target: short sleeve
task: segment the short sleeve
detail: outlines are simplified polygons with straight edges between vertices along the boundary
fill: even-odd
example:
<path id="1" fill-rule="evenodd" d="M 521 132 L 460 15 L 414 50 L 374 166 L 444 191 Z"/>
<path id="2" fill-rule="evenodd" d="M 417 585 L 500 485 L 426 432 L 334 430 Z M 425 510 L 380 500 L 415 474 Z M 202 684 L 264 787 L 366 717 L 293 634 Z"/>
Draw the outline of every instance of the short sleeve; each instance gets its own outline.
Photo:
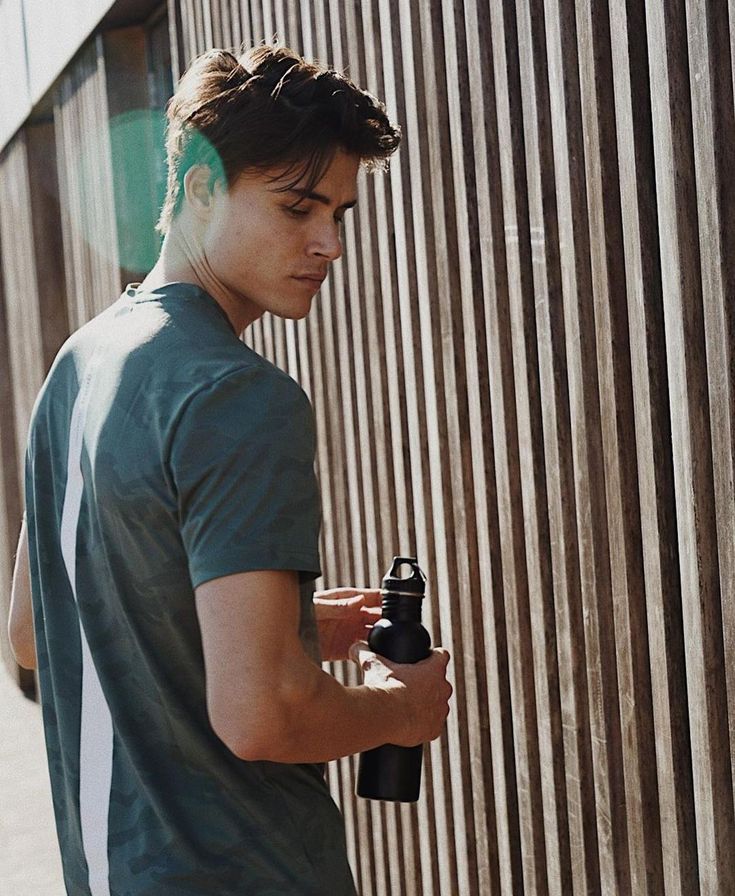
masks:
<path id="1" fill-rule="evenodd" d="M 303 583 L 321 575 L 318 548 L 321 513 L 318 486 L 314 470 L 315 439 L 313 411 L 308 398 L 299 385 L 279 369 L 255 366 L 230 372 L 197 392 L 181 415 L 172 440 L 169 458 L 172 478 L 177 494 L 180 527 L 193 588 L 211 579 L 240 572 L 267 569 L 297 570 Z"/>

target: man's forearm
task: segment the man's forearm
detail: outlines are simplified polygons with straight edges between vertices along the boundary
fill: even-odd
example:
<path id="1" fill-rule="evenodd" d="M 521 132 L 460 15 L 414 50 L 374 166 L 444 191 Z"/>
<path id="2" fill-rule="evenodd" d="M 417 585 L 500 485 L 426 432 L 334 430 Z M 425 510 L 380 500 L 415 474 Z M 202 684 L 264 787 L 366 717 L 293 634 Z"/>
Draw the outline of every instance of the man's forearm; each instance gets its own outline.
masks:
<path id="1" fill-rule="evenodd" d="M 349 688 L 324 671 L 306 652 L 299 636 L 300 602 L 297 576 L 293 571 L 257 570 L 209 580 L 196 588 L 195 596 L 205 663 L 207 709 L 212 730 L 235 755 L 246 760 L 268 760 L 286 762 L 326 761 L 410 736 L 408 726 L 418 715 L 408 702 L 409 690 L 399 674 L 373 655 L 359 660 L 369 684 Z M 363 644 L 352 633 L 350 644 Z"/>
<path id="2" fill-rule="evenodd" d="M 307 661 L 302 670 L 299 683 L 287 691 L 288 697 L 282 702 L 281 723 L 279 733 L 246 758 L 292 763 L 305 762 L 324 762 L 363 751 L 397 739 L 405 729 L 406 709 L 401 696 L 402 685 L 395 681 L 383 687 L 365 686 L 345 686 L 315 665 Z"/>

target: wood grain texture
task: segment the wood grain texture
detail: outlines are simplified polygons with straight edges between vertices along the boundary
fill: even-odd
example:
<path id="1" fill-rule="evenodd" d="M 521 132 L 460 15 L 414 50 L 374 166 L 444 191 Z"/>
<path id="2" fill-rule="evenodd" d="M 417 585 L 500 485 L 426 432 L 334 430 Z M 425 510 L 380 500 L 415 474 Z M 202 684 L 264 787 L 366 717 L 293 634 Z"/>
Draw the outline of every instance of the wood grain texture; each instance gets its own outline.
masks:
<path id="1" fill-rule="evenodd" d="M 615 657 L 618 685 L 623 782 L 626 817 L 616 821 L 627 826 L 628 855 L 618 855 L 619 865 L 628 870 L 618 872 L 618 888 L 642 894 L 662 892 L 663 884 L 654 754 L 654 738 L 644 594 L 634 427 L 620 201 L 618 160 L 616 154 L 610 22 L 602 5 L 577 3 L 583 135 L 591 151 L 585 154 L 592 285 L 599 373 L 599 394 L 606 508 L 608 524 Z"/>
<path id="2" fill-rule="evenodd" d="M 109 134 L 109 111 L 103 42 L 99 36 L 88 45 L 61 80 L 54 104 L 62 230 L 70 329 L 75 330 L 116 300 L 123 286 L 119 261 L 117 224 L 115 212 L 111 148 Z"/>
<path id="3" fill-rule="evenodd" d="M 11 338 L 6 308 L 7 300 L 5 289 L 5 258 L 10 254 L 10 248 L 4 248 L 0 229 L 0 263 L 3 275 L 0 279 L 0 459 L 0 565 L 0 586 L 3 590 L 0 599 L 0 618 L 5 622 L 8 618 L 15 554 L 22 513 L 22 506 L 17 461 L 16 427 L 12 386 L 13 376 L 10 361 L 9 343 Z M 14 680 L 19 681 L 19 670 L 9 644 L 7 626 L 3 623 L 0 635 L 0 658 L 6 670 Z M 7 163 L 7 149 L 0 158 L 0 171 Z"/>
<path id="4" fill-rule="evenodd" d="M 14 471 L 21 495 L 23 491 L 26 440 L 33 405 L 44 376 L 44 346 L 38 284 L 31 204 L 31 183 L 29 178 L 28 137 L 22 131 L 5 150 L 0 161 L 0 244 L 2 248 L 2 266 L 8 346 L 8 371 L 11 391 L 14 425 L 8 429 L 15 436 Z"/>
<path id="5" fill-rule="evenodd" d="M 682 4 L 650 4 L 647 9 L 651 66 L 656 68 L 662 89 L 652 94 L 659 228 L 663 258 L 662 275 L 675 489 L 689 718 L 692 743 L 695 818 L 701 893 L 712 894 L 732 890 L 734 869 L 727 856 L 735 841 L 722 623 L 708 392 L 708 379 L 703 300 L 711 284 L 702 278 L 702 260 L 697 230 L 697 181 L 695 166 L 696 149 L 688 67 L 680 63 L 687 53 L 687 21 Z M 699 8 L 694 26 L 707 29 L 705 11 Z M 697 59 L 692 73 L 703 76 Z"/>
<path id="6" fill-rule="evenodd" d="M 687 706 L 681 695 L 686 693 L 681 606 L 681 589 L 677 558 L 675 504 L 661 276 L 661 258 L 656 211 L 655 179 L 643 173 L 653 171 L 654 159 L 646 24 L 643 9 L 628 15 L 622 2 L 611 4 L 611 35 L 613 55 L 618 62 L 614 69 L 618 153 L 637 461 L 640 503 L 646 615 L 648 628 L 660 827 L 665 893 L 680 894 L 699 891 L 693 795 Z"/>

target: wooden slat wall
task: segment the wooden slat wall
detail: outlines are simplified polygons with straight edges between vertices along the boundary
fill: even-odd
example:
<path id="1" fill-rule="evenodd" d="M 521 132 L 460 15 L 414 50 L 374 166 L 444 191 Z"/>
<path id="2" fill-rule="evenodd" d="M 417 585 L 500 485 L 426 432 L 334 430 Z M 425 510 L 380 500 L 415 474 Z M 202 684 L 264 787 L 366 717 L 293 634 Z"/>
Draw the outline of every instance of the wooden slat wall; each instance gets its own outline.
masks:
<path id="1" fill-rule="evenodd" d="M 319 431 L 318 470 L 322 489 L 324 585 L 377 585 L 394 554 L 416 552 L 430 580 L 425 619 L 435 642 L 450 648 L 455 695 L 446 733 L 425 752 L 425 783 L 417 806 L 375 804 L 354 798 L 356 759 L 329 764 L 330 787 L 344 814 L 351 862 L 362 896 L 668 894 L 716 896 L 735 892 L 735 539 L 735 266 L 735 187 L 730 170 L 735 152 L 733 5 L 684 0 L 509 0 L 505 1 L 169 0 L 173 67 L 179 75 L 197 52 L 277 37 L 307 55 L 342 68 L 384 100 L 406 137 L 389 175 L 364 179 L 344 232 L 344 254 L 307 319 L 294 324 L 267 316 L 252 327 L 246 340 L 301 381 L 314 403 Z M 25 131 L 0 156 L 2 480 L 0 546 L 6 562 L 17 524 L 21 452 L 27 419 L 52 343 L 38 294 L 52 283 L 42 252 L 51 235 L 33 191 L 38 155 Z M 57 96 L 55 122 L 69 323 L 73 329 L 112 301 L 120 287 L 110 153 L 103 44 L 99 38 L 69 67 Z M 358 681 L 356 669 L 335 664 L 331 672 L 350 685 Z"/>
<path id="2" fill-rule="evenodd" d="M 5 311 L 8 336 L 8 360 L 14 412 L 16 475 L 19 483 L 23 480 L 25 439 L 34 402 L 43 379 L 43 344 L 31 206 L 30 183 L 26 134 L 22 131 L 4 152 L 1 163 L 0 186 L 0 238 L 2 242 L 2 268 L 6 306 Z"/>
<path id="3" fill-rule="evenodd" d="M 4 276 L 0 276 L 0 498 L 0 612 L 0 620 L 4 623 L 8 616 L 14 559 L 17 542 L 16 537 L 22 512 L 19 489 L 15 418 L 9 346 L 9 334 Z M 18 668 L 12 655 L 5 624 L 0 627 L 0 660 L 13 677 L 18 679 Z M 4 275 L 2 232 L 0 230 L 0 261 Z M 8 162 L 6 156 L 0 164 Z"/>
<path id="4" fill-rule="evenodd" d="M 70 326 L 75 330 L 109 305 L 119 296 L 122 287 L 115 211 L 105 57 L 102 36 L 97 36 L 77 56 L 60 82 L 55 98 L 54 116 L 57 139 L 59 184 L 62 214 L 62 227 Z"/>
<path id="5" fill-rule="evenodd" d="M 245 338 L 299 380 L 313 397 L 320 435 L 318 465 L 324 500 L 323 562 L 326 584 L 377 584 L 393 553 L 416 551 L 432 586 L 425 612 L 435 640 L 450 648 L 456 697 L 445 736 L 427 751 L 424 790 L 418 806 L 374 805 L 354 798 L 355 760 L 331 764 L 330 785 L 345 815 L 351 859 L 362 894 L 721 894 L 735 891 L 733 787 L 735 752 L 734 342 L 733 181 L 726 176 L 734 147 L 732 15 L 723 4 L 565 0 L 430 2 L 204 2 L 189 0 L 179 6 L 179 70 L 207 47 L 278 38 L 310 57 L 332 62 L 380 96 L 406 137 L 389 175 L 363 181 L 357 209 L 344 230 L 345 253 L 307 320 L 296 323 L 264 317 Z M 355 684 L 355 670 L 334 667 L 336 677 Z"/>

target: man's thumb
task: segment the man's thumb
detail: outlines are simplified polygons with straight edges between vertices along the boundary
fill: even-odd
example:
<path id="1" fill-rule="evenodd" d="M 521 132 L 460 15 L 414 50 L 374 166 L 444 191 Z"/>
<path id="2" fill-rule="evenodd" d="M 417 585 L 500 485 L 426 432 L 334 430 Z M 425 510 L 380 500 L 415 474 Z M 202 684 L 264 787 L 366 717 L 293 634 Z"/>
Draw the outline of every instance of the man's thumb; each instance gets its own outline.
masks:
<path id="1" fill-rule="evenodd" d="M 368 663 L 371 659 L 375 657 L 375 653 L 370 648 L 366 640 L 358 640 L 351 645 L 349 649 L 349 659 L 362 667 L 364 663 Z"/>

